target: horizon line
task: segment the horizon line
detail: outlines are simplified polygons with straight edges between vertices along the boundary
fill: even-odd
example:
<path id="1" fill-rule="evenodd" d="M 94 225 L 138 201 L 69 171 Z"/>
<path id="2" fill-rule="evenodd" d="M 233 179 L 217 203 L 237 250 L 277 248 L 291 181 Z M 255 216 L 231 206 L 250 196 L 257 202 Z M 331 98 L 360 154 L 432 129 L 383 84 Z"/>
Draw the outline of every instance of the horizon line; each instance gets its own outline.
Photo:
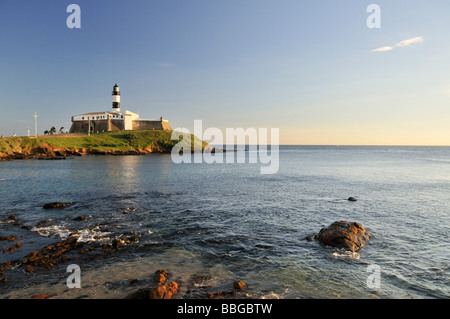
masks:
<path id="1" fill-rule="evenodd" d="M 320 146 L 343 147 L 350 146 L 365 147 L 450 147 L 450 145 L 428 145 L 398 144 L 276 144 L 279 146 Z M 222 144 L 222 146 L 242 146 L 240 145 L 248 146 L 252 145 L 253 146 L 257 146 L 261 145 L 268 146 L 271 144 Z M 221 145 L 219 144 L 209 144 L 212 145 Z"/>

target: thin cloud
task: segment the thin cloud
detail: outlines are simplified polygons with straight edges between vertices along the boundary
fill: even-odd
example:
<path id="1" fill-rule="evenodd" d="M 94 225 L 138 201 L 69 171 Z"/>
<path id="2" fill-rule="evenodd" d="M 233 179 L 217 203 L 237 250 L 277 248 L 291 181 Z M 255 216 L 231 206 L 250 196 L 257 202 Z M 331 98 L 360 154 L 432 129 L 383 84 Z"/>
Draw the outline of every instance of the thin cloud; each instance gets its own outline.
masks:
<path id="1" fill-rule="evenodd" d="M 405 40 L 400 42 L 395 45 L 397 47 L 404 47 L 409 46 L 415 44 L 421 43 L 425 40 L 424 39 L 423 37 L 416 37 L 411 39 Z"/>
<path id="2" fill-rule="evenodd" d="M 167 68 L 174 67 L 175 67 L 175 64 L 173 63 L 158 63 L 157 65 L 161 67 Z"/>
<path id="3" fill-rule="evenodd" d="M 382 47 L 371 51 L 372 52 L 381 52 L 390 51 L 394 49 L 395 48 L 388 46 L 384 46 L 386 47 Z"/>
<path id="4" fill-rule="evenodd" d="M 399 42 L 393 46 L 386 46 L 375 49 L 370 52 L 384 52 L 394 50 L 395 48 L 408 47 L 413 45 L 416 44 L 422 43 L 424 40 L 424 38 L 422 37 L 417 37 L 413 38 L 405 40 Z"/>

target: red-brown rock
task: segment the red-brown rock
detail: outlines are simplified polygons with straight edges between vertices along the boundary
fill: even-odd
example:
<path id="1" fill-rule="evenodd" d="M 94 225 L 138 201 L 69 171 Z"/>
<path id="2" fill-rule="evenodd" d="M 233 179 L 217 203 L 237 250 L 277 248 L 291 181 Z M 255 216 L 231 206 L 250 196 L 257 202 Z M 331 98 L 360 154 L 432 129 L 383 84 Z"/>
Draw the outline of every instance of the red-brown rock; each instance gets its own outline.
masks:
<path id="1" fill-rule="evenodd" d="M 215 293 L 209 293 L 208 295 L 209 299 L 221 299 L 233 297 L 233 295 L 237 293 L 247 285 L 242 281 L 234 281 L 233 284 L 234 290 L 230 291 L 219 291 Z"/>
<path id="2" fill-rule="evenodd" d="M 246 285 L 243 281 L 236 281 L 233 283 L 233 287 L 236 289 L 241 289 L 247 286 Z"/>
<path id="3" fill-rule="evenodd" d="M 0 236 L 0 241 L 7 241 L 11 242 L 17 239 L 18 237 L 14 235 L 9 235 L 11 236 Z"/>
<path id="4" fill-rule="evenodd" d="M 321 229 L 319 233 L 314 238 L 323 244 L 335 247 L 349 249 L 353 252 L 357 251 L 362 247 L 368 242 L 371 235 L 368 231 L 366 231 L 362 225 L 356 222 L 350 223 L 346 221 L 338 221 L 325 228 Z"/>
<path id="5" fill-rule="evenodd" d="M 171 299 L 173 295 L 177 293 L 178 291 L 178 285 L 176 282 L 172 282 L 167 285 L 157 286 L 159 287 L 150 289 L 149 298 L 152 299 Z"/>
<path id="6" fill-rule="evenodd" d="M 166 281 L 168 276 L 168 272 L 165 270 L 157 270 L 154 276 L 154 281 L 158 284 L 156 285 L 161 285 Z"/>
<path id="7" fill-rule="evenodd" d="M 42 294 L 40 295 L 36 295 L 31 297 L 31 299 L 48 299 L 54 295 L 48 294 Z"/>
<path id="8" fill-rule="evenodd" d="M 176 282 L 172 282 L 167 285 L 161 285 L 157 287 L 153 288 L 147 288 L 141 289 L 134 293 L 127 296 L 126 299 L 171 299 L 173 295 L 177 293 L 178 291 L 178 285 Z"/>

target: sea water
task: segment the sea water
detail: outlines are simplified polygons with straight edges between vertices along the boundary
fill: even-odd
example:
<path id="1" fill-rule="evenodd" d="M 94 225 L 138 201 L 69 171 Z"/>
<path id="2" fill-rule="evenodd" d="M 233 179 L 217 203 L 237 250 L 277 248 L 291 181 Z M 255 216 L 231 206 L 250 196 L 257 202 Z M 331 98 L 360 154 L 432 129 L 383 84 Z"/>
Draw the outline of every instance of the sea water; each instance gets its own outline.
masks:
<path id="1" fill-rule="evenodd" d="M 234 280 L 242 280 L 248 285 L 241 298 L 450 298 L 450 147 L 389 147 L 279 146 L 279 171 L 272 175 L 261 175 L 259 164 L 240 163 L 208 164 L 174 164 L 169 154 L 141 156 L 88 156 L 56 161 L 19 160 L 0 163 L 0 208 L 0 236 L 17 235 L 23 244 L 14 254 L 0 253 L 0 262 L 20 261 L 30 252 L 60 241 L 77 231 L 78 241 L 101 244 L 130 234 L 139 237 L 139 242 L 123 245 L 115 252 L 102 258 L 86 259 L 59 264 L 52 270 L 26 273 L 17 265 L 5 275 L 11 281 L 0 284 L 0 298 L 27 298 L 39 294 L 54 294 L 60 298 L 121 298 L 136 290 L 129 283 L 132 278 L 145 283 L 157 269 L 166 269 L 180 287 L 177 298 L 207 298 L 207 293 L 228 289 Z M 372 235 L 369 243 L 354 254 L 304 239 L 318 233 L 321 228 L 341 220 L 360 222 Z M 71 263 L 78 263 L 81 270 L 81 289 L 68 289 L 66 268 Z M 43 210 L 43 204 L 56 201 L 73 202 L 73 206 L 58 210 Z M 379 269 L 379 284 L 376 288 L 367 283 L 374 265 Z M 30 229 L 12 226 L 8 216 L 13 216 Z M 0 240 L 0 248 L 5 249 L 10 243 Z M 86 221 L 74 221 L 78 216 L 88 216 Z M 353 203 L 346 200 L 351 195 L 359 200 Z M 48 223 L 38 226 L 39 221 L 48 219 Z"/>

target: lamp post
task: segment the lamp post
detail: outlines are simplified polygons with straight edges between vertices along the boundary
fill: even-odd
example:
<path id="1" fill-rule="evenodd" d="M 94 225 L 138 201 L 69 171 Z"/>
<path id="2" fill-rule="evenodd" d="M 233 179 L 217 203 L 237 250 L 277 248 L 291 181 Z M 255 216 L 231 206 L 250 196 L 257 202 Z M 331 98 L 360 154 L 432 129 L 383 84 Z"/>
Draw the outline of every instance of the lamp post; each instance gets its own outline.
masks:
<path id="1" fill-rule="evenodd" d="M 37 130 L 37 118 L 38 116 L 36 112 L 35 113 L 34 117 L 35 119 L 35 137 L 39 136 L 38 135 Z"/>

